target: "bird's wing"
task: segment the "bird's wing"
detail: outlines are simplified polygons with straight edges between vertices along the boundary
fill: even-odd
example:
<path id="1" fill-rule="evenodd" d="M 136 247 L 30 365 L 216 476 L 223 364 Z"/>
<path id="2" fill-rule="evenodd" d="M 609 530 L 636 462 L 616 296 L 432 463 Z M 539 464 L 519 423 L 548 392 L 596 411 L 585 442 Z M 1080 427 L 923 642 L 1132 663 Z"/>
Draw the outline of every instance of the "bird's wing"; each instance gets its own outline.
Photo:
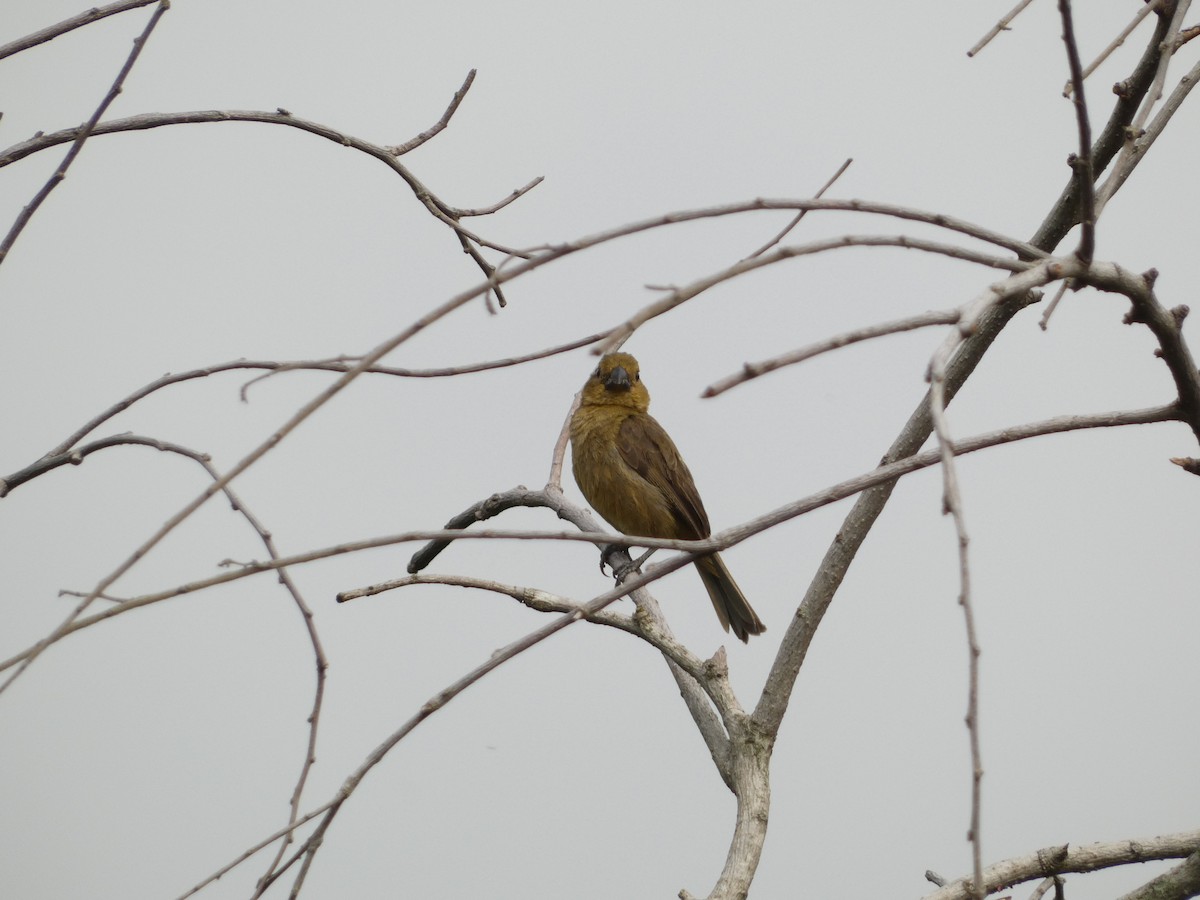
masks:
<path id="1" fill-rule="evenodd" d="M 635 472 L 660 492 L 668 504 L 679 526 L 679 538 L 692 540 L 705 538 L 712 534 L 709 521 L 692 476 L 675 445 L 660 424 L 647 413 L 627 417 L 621 424 L 617 437 L 617 445 L 620 456 Z"/>

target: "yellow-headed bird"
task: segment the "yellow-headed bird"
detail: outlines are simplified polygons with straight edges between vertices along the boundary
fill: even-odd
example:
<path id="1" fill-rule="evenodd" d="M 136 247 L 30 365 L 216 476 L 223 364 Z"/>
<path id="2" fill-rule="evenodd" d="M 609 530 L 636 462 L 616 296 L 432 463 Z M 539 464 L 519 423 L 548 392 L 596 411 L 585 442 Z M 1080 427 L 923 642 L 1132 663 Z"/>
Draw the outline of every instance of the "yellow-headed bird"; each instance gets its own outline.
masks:
<path id="1" fill-rule="evenodd" d="M 574 477 L 586 499 L 599 514 L 624 535 L 696 541 L 711 536 L 709 521 L 692 476 L 674 443 L 659 423 L 648 414 L 649 394 L 640 377 L 639 364 L 632 355 L 616 352 L 603 357 L 583 389 L 581 404 L 570 423 Z M 745 643 L 750 635 L 763 633 L 765 627 L 736 584 L 721 558 L 716 553 L 696 559 L 695 564 L 722 625 Z"/>

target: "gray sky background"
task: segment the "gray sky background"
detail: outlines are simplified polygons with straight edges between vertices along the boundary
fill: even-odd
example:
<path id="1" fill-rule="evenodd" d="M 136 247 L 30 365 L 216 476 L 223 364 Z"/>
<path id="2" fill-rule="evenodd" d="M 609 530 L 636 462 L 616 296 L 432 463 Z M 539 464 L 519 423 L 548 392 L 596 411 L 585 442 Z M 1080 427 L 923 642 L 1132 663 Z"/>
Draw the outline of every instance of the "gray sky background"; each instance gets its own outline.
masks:
<path id="1" fill-rule="evenodd" d="M 435 122 L 471 67 L 480 74 L 448 130 L 403 160 L 434 192 L 458 207 L 486 206 L 540 174 L 547 181 L 502 213 L 469 224 L 485 237 L 520 248 L 568 240 L 660 213 L 761 197 L 808 197 L 850 156 L 855 162 L 831 193 L 937 210 L 1027 239 L 1059 194 L 1076 138 L 1055 4 L 1036 3 L 975 60 L 964 53 L 1012 3 L 969 3 L 358 3 L 346 14 L 319 3 L 175 0 L 109 114 L 279 107 L 380 144 L 401 143 Z M 292 129 L 232 122 L 94 138 L 0 267 L 1 475 L 23 468 L 92 416 L 158 376 L 238 358 L 295 360 L 363 353 L 479 278 L 479 272 L 392 172 L 368 157 Z M 1142 837 L 1197 827 L 1197 483 L 1166 460 L 1197 452 L 1185 426 L 1167 425 L 1044 438 L 961 460 L 981 647 L 985 860 L 994 861 L 1049 845 Z M 630 636 L 580 624 L 503 667 L 423 725 L 374 771 L 338 817 L 308 879 L 305 897 L 651 897 L 708 892 L 725 859 L 735 809 L 656 654 Z M 314 667 L 299 615 L 268 575 L 119 617 L 56 645 L 0 698 L 0 893 L 13 897 L 174 897 L 283 824 L 304 749 Z M 941 514 L 940 472 L 905 478 L 851 572 L 811 650 L 775 754 L 770 831 L 753 896 L 919 896 L 927 868 L 954 878 L 969 872 L 965 649 L 952 523 Z M 740 366 L 857 326 L 963 303 L 1001 275 L 911 251 L 851 249 L 789 262 L 713 290 L 639 331 L 625 347 L 640 358 L 657 414 L 686 455 L 718 530 L 872 468 L 925 390 L 924 370 L 942 332 L 920 331 L 846 349 L 704 401 L 702 389 Z M 436 381 L 364 376 L 234 484 L 285 554 L 440 524 L 477 499 L 518 484 L 542 486 L 566 408 L 595 361 L 584 349 L 517 368 Z M 414 588 L 336 606 L 336 592 L 401 575 L 414 546 L 324 561 L 292 572 L 314 611 L 332 668 L 305 810 L 324 802 L 373 747 L 442 687 L 545 619 L 507 599 L 449 588 Z M 148 449 L 121 447 L 23 485 L 0 503 L 0 657 L 7 658 L 54 628 L 73 602 L 58 590 L 88 590 L 207 483 L 198 466 Z M 729 265 L 769 239 L 791 214 L 766 213 L 662 229 L 562 261 L 512 283 L 501 314 L 468 304 L 385 360 L 403 367 L 460 364 L 526 353 L 617 324 L 657 295 L 645 285 L 683 284 Z M 1125 301 L 1089 292 L 1067 296 L 1045 333 L 1033 308 L 1010 326 L 950 411 L 961 435 L 1058 415 L 1167 403 L 1173 386 L 1146 329 L 1122 325 Z M 770 630 L 746 647 L 722 634 L 691 569 L 655 586 L 675 633 L 705 657 L 724 642 L 741 702 L 752 705 L 787 623 L 848 507 L 842 502 L 731 548 L 725 559 Z M 1102 217 L 1096 255 L 1138 271 L 1157 266 L 1163 303 L 1194 303 L 1197 116 L 1193 97 Z M 331 380 L 322 373 L 278 374 L 237 397 L 249 374 L 229 373 L 161 391 L 104 425 L 95 436 L 131 431 L 192 446 L 228 469 Z M 0 146 L 85 121 L 107 89 L 153 7 L 100 22 L 0 63 Z M 113 588 L 127 597 L 213 574 L 222 560 L 262 559 L 259 540 L 225 503 L 213 500 Z M 588 545 L 461 542 L 432 567 L 589 598 L 608 588 Z M 62 158 L 58 147 L 0 172 L 0 217 L 10 222 Z M 833 213 L 806 217 L 792 241 L 849 233 L 946 236 L 879 218 Z M 1087 84 L 1097 130 L 1150 32 L 1148 22 Z M 0 43 L 82 11 L 64 0 L 8 0 L 0 11 Z M 1140 4 L 1077 4 L 1080 52 L 1090 60 Z M 1115 896 L 1154 874 L 1150 867 L 1068 880 L 1072 900 Z M 247 897 L 266 857 L 230 873 L 202 896 Z M 494 526 L 558 529 L 549 512 L 513 511 Z M 1167 84 L 1195 60 L 1188 47 Z"/>

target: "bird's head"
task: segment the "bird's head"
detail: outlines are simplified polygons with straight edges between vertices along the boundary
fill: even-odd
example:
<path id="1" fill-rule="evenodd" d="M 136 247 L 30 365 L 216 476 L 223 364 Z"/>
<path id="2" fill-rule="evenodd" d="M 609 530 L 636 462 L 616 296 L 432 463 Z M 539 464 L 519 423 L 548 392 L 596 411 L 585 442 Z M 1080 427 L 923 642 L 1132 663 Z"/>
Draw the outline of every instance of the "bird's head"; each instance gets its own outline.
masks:
<path id="1" fill-rule="evenodd" d="M 637 360 L 630 354 L 618 352 L 604 355 L 585 386 L 582 403 L 592 405 L 607 405 L 628 406 L 645 413 L 649 405 L 649 394 L 640 378 L 640 368 Z"/>

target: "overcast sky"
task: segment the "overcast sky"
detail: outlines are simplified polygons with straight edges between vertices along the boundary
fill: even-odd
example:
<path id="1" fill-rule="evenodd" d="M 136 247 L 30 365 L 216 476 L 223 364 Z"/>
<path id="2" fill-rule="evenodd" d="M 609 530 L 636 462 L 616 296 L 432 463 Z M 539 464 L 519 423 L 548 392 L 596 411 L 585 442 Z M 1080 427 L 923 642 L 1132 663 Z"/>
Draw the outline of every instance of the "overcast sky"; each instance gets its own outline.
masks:
<path id="1" fill-rule="evenodd" d="M 1058 197 L 1077 141 L 1055 3 L 1040 0 L 974 60 L 965 53 L 1012 2 L 938 3 L 356 3 L 350 13 L 307 1 L 174 0 L 108 114 L 277 107 L 378 144 L 401 144 L 435 122 L 472 67 L 479 75 L 447 131 L 403 159 L 433 192 L 456 207 L 486 207 L 539 175 L 546 181 L 501 213 L 468 224 L 487 239 L 519 248 L 562 242 L 661 213 L 757 198 L 807 198 L 852 156 L 831 196 L 889 201 L 953 215 L 1026 240 Z M 309 134 L 268 124 L 187 125 L 92 139 L 0 267 L 0 478 L 28 465 L 97 413 L 161 375 L 239 359 L 300 360 L 364 353 L 481 277 L 450 231 L 379 161 Z M 983 851 L 990 862 L 1051 845 L 1145 837 L 1199 826 L 1196 504 L 1200 485 L 1167 459 L 1198 454 L 1188 428 L 1174 424 L 1041 438 L 960 461 L 982 655 Z M 623 632 L 577 624 L 500 669 L 422 725 L 374 770 L 336 820 L 306 882 L 306 897 L 658 898 L 709 891 L 726 856 L 735 808 L 655 651 Z M 0 697 L 0 894 L 16 898 L 173 898 L 284 824 L 305 746 L 315 667 L 300 615 L 267 574 L 118 617 L 54 646 Z M 905 478 L 858 558 L 812 646 L 774 755 L 770 828 L 753 897 L 913 897 L 928 892 L 927 868 L 955 878 L 970 872 L 966 654 L 952 522 L 941 515 L 940 472 Z M 701 390 L 741 366 L 855 327 L 967 302 L 1002 273 L 911 251 L 855 248 L 791 261 L 706 293 L 631 338 L 658 416 L 685 454 L 718 530 L 872 468 L 925 392 L 924 369 L 944 334 L 929 329 L 855 346 L 702 401 Z M 516 485 L 543 486 L 563 417 L 595 358 L 580 350 L 519 367 L 448 379 L 360 378 L 233 485 L 286 554 L 441 524 L 476 500 Z M 501 596 L 422 586 L 337 605 L 335 593 L 401 575 L 415 545 L 361 553 L 294 569 L 331 663 L 305 811 L 323 803 L 382 739 L 451 681 L 547 619 Z M 143 447 L 116 447 L 22 485 L 0 503 L 0 659 L 42 638 L 96 584 L 208 483 L 196 464 Z M 456 365 L 532 352 L 616 325 L 670 286 L 719 271 L 770 239 L 791 214 L 759 213 L 656 231 L 577 255 L 513 282 L 499 314 L 475 301 L 410 340 L 384 362 L 405 367 Z M 961 436 L 1056 415 L 1147 407 L 1171 401 L 1174 387 L 1146 329 L 1121 324 L 1127 301 L 1089 291 L 1067 296 L 1044 333 L 1035 307 L 1014 320 L 951 409 L 951 427 Z M 732 548 L 724 558 L 770 630 L 744 647 L 721 632 L 694 571 L 679 571 L 654 587 L 676 635 L 705 658 L 724 643 L 740 700 L 752 706 L 789 620 L 849 506 L 843 501 Z M 1096 255 L 1138 272 L 1156 266 L 1164 304 L 1194 303 L 1197 117 L 1192 98 L 1103 216 Z M 129 431 L 193 447 L 227 470 L 333 379 L 328 373 L 285 372 L 238 392 L 256 373 L 231 372 L 161 390 L 102 426 L 93 437 Z M 102 21 L 0 62 L 0 147 L 85 121 L 104 95 L 154 6 Z M 161 590 L 266 554 L 246 522 L 214 499 L 111 588 L 121 598 Z M 474 542 L 451 546 L 431 568 L 590 598 L 610 587 L 589 544 Z M 0 220 L 10 223 L 62 159 L 63 145 L 0 170 Z M 791 241 L 848 233 L 947 236 L 880 216 L 809 215 Z M 1148 22 L 1087 83 L 1097 131 L 1150 33 Z M 81 11 L 69 0 L 4 0 L 0 44 Z M 1077 4 L 1080 53 L 1090 60 L 1141 3 Z M 1069 878 L 1071 900 L 1112 897 L 1152 876 L 1150 865 L 1116 874 Z M 267 861 L 261 855 L 206 890 L 206 898 L 247 897 Z M 493 526 L 559 530 L 550 512 L 513 510 Z M 1176 60 L 1169 86 L 1196 60 L 1191 46 Z"/>

